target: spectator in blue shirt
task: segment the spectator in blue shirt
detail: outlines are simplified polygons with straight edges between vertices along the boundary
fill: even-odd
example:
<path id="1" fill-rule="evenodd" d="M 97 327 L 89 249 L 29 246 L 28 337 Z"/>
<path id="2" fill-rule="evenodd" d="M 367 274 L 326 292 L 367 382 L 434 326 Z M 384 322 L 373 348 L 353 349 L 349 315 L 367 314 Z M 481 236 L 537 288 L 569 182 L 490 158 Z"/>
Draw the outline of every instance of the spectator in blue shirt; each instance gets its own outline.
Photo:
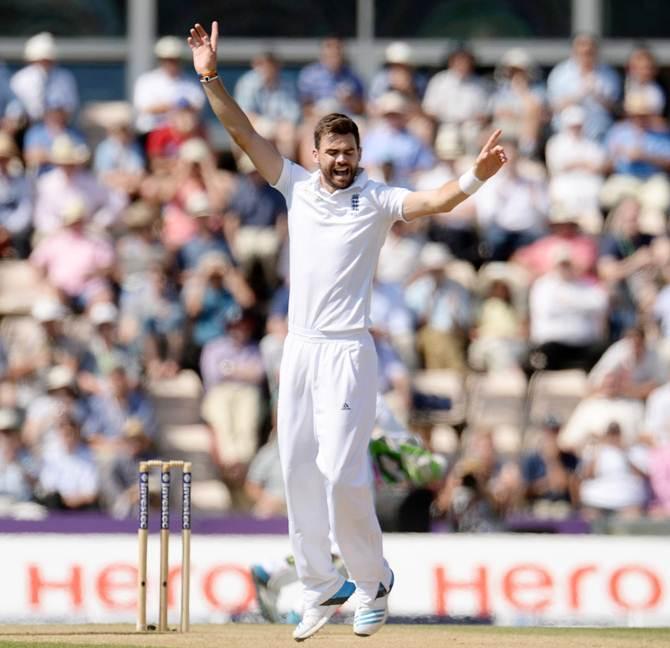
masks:
<path id="1" fill-rule="evenodd" d="M 580 34 L 573 39 L 571 57 L 555 66 L 549 75 L 547 85 L 549 101 L 556 116 L 568 105 L 575 104 L 581 105 L 586 113 L 584 127 L 585 134 L 592 139 L 602 140 L 613 121 L 611 113 L 621 93 L 621 83 L 617 73 L 614 69 L 598 61 L 598 42 L 592 35 Z M 558 124 L 555 120 L 554 127 L 558 131 Z"/>
<path id="2" fill-rule="evenodd" d="M 282 78 L 280 60 L 271 52 L 263 52 L 252 59 L 252 69 L 247 72 L 240 78 L 235 87 L 235 98 L 240 106 L 250 118 L 259 117 L 275 122 L 286 121 L 295 124 L 299 121 L 301 114 L 296 88 L 286 79 Z"/>
<path id="3" fill-rule="evenodd" d="M 362 141 L 363 164 L 381 168 L 388 164 L 392 169 L 391 176 L 385 179 L 392 185 L 410 187 L 411 177 L 414 172 L 433 168 L 435 161 L 433 153 L 407 126 L 408 118 L 408 102 L 401 94 L 394 92 L 383 95 L 376 103 L 376 107 L 382 118 L 381 122 L 370 130 Z"/>
<path id="4" fill-rule="evenodd" d="M 298 79 L 298 86 L 301 102 L 305 105 L 313 105 L 325 100 L 336 99 L 339 104 L 339 110 L 348 114 L 362 114 L 364 110 L 363 96 L 364 90 L 362 82 L 346 62 L 343 42 L 337 38 L 327 38 L 322 43 L 321 47 L 320 60 L 302 69 Z"/>
<path id="5" fill-rule="evenodd" d="M 396 91 L 413 101 L 420 102 L 425 92 L 428 80 L 426 76 L 416 71 L 414 64 L 414 54 L 410 45 L 401 41 L 397 41 L 390 44 L 385 51 L 385 66 L 377 72 L 371 81 L 369 95 L 371 100 L 376 100 L 387 92 Z"/>
<path id="6" fill-rule="evenodd" d="M 17 256 L 21 258 L 27 258 L 30 250 L 30 235 L 34 198 L 32 185 L 21 169 L 12 169 L 10 164 L 12 160 L 18 157 L 19 153 L 13 138 L 7 133 L 0 131 L 0 256 Z"/>

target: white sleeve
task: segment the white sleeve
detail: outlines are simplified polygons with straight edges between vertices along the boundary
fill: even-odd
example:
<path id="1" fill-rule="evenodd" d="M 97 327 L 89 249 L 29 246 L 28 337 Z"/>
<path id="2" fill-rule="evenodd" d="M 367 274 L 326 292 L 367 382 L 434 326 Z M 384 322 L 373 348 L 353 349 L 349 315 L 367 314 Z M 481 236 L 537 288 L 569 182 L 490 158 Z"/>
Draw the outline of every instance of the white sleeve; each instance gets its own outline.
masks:
<path id="1" fill-rule="evenodd" d="M 291 207 L 293 188 L 296 182 L 307 179 L 310 175 L 308 171 L 301 166 L 284 157 L 282 169 L 280 176 L 276 183 L 272 186 L 280 192 L 284 196 L 288 208 Z"/>
<path id="2" fill-rule="evenodd" d="M 385 185 L 380 185 L 377 194 L 380 211 L 392 222 L 399 220 L 405 220 L 404 215 L 404 202 L 406 198 L 412 191 L 404 188 L 392 187 Z"/>

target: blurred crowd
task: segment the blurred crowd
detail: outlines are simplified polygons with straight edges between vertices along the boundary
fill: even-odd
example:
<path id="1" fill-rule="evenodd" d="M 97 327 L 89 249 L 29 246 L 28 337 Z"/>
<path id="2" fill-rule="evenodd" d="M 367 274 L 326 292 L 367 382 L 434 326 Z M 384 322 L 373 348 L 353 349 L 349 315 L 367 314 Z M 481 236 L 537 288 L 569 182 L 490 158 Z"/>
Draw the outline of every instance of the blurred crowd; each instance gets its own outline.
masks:
<path id="1" fill-rule="evenodd" d="M 414 223 L 395 222 L 382 250 L 371 303 L 381 390 L 397 417 L 437 452 L 449 454 L 447 478 L 421 495 L 405 490 L 395 503 L 455 530 L 496 530 L 517 514 L 586 519 L 667 515 L 670 511 L 670 247 L 667 222 L 670 205 L 670 142 L 665 89 L 658 83 L 655 53 L 642 44 L 631 51 L 624 69 L 616 70 L 601 58 L 596 39 L 583 34 L 574 38 L 569 58 L 544 71 L 524 49 L 510 49 L 491 73 L 484 74 L 466 43 L 449 50 L 442 68 L 430 74 L 418 65 L 407 42 L 390 43 L 382 66 L 370 81 L 360 78 L 340 39 L 324 39 L 318 60 L 289 75 L 274 52 L 260 52 L 234 87 L 229 88 L 261 134 L 286 155 L 313 171 L 313 127 L 320 117 L 335 110 L 354 116 L 362 132 L 363 164 L 372 178 L 415 189 L 435 188 L 466 170 L 493 128 L 500 127 L 509 163 L 478 192 L 452 212 Z M 133 512 L 137 460 L 159 452 L 162 432 L 151 387 L 192 371 L 204 389 L 199 417 L 211 434 L 211 456 L 237 510 L 268 517 L 283 512 L 283 499 L 273 427 L 278 368 L 287 327 L 288 277 L 286 204 L 280 194 L 265 183 L 241 151 L 215 148 L 201 85 L 192 72 L 183 39 L 164 37 L 155 44 L 156 67 L 138 78 L 130 100 L 81 107 L 74 75 L 59 60 L 55 38 L 44 32 L 26 41 L 24 66 L 11 75 L 0 67 L 0 270 L 21 265 L 35 274 L 35 293 L 24 313 L 5 305 L 0 323 L 0 494 L 5 502 L 35 502 L 50 509 L 101 509 L 122 518 Z M 498 375 L 529 385 L 548 371 L 583 376 L 583 391 L 575 408 L 562 417 L 549 406 L 540 421 L 525 417 L 511 434 L 495 427 L 431 414 L 431 396 L 453 397 L 439 387 L 417 390 L 416 376 L 448 376 L 464 385 L 474 376 Z"/>

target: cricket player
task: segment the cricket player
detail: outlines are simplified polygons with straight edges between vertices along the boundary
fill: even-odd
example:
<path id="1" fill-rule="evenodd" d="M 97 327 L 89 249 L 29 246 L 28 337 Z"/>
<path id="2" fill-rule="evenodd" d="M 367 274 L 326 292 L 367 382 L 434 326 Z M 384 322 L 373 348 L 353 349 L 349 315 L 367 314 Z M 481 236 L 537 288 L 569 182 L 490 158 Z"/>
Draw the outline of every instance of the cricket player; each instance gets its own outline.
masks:
<path id="1" fill-rule="evenodd" d="M 257 133 L 246 116 L 220 82 L 217 73 L 218 22 L 212 22 L 211 35 L 198 23 L 191 29 L 188 40 L 196 69 L 213 111 L 238 146 L 249 156 L 261 176 L 284 195 L 288 208 L 291 294 L 289 299 L 288 334 L 281 363 L 278 408 L 278 441 L 286 494 L 290 536 L 297 572 L 303 587 L 303 615 L 292 636 L 299 642 L 320 631 L 341 604 L 357 592 L 353 631 L 359 637 L 374 634 L 386 623 L 388 595 L 393 585 L 393 573 L 383 557 L 381 532 L 374 507 L 368 445 L 375 421 L 377 384 L 376 353 L 369 329 L 372 282 L 382 244 L 394 220 L 410 221 L 423 216 L 448 212 L 472 194 L 507 161 L 503 149 L 497 142 L 501 131 L 494 131 L 471 168 L 460 178 L 431 191 L 414 192 L 372 181 L 360 167 L 361 151 L 357 125 L 347 116 L 334 113 L 321 118 L 315 129 L 313 157 L 319 168 L 313 173 L 282 157 L 273 145 Z M 351 582 L 334 567 L 330 551 L 330 531 L 338 547 Z"/>

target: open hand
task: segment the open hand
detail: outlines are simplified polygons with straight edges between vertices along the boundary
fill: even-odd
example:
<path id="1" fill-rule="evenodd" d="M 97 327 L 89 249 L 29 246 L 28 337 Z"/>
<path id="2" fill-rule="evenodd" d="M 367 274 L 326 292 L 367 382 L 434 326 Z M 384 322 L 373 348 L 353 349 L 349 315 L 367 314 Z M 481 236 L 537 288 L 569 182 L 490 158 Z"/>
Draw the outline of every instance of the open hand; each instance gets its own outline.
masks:
<path id="1" fill-rule="evenodd" d="M 211 36 L 207 34 L 204 28 L 198 23 L 190 30 L 190 35 L 187 40 L 189 46 L 192 52 L 194 68 L 198 74 L 202 75 L 215 73 L 217 66 L 218 22 L 213 20 L 211 28 Z"/>
<path id="2" fill-rule="evenodd" d="M 474 169 L 475 174 L 478 179 L 483 181 L 488 179 L 494 175 L 503 165 L 508 160 L 503 147 L 497 143 L 502 133 L 501 129 L 496 129 L 481 150 L 475 162 Z"/>

